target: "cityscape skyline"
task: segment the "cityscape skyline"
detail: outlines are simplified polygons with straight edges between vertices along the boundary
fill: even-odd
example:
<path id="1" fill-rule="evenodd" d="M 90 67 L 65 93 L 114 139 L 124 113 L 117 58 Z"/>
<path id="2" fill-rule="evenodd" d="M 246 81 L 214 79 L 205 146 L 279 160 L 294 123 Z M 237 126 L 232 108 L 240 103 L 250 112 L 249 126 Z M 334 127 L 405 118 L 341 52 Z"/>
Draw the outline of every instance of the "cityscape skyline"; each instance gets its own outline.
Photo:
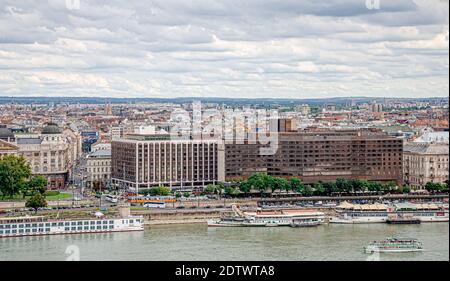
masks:
<path id="1" fill-rule="evenodd" d="M 195 1 L 189 5 L 175 1 L 127 1 L 79 0 L 72 6 L 61 0 L 19 2 L 8 0 L 0 0 L 0 96 L 24 96 L 131 97 L 136 98 L 155 97 L 228 97 L 259 98 L 276 97 L 290 99 L 340 97 L 348 96 L 445 97 L 448 92 L 449 8 L 448 1 L 422 1 L 418 0 L 378 1 L 380 5 L 369 6 L 365 0 L 328 1 L 324 4 L 313 1 Z"/>

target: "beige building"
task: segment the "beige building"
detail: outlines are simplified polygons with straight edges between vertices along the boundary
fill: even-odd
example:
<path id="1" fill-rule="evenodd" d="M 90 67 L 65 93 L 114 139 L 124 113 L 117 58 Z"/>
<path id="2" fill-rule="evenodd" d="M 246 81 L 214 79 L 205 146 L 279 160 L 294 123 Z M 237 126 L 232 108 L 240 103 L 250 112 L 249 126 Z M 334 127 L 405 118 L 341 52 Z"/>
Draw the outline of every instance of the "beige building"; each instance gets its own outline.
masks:
<path id="1" fill-rule="evenodd" d="M 404 145 L 403 159 L 404 177 L 404 182 L 414 187 L 421 189 L 429 182 L 438 183 L 443 183 L 449 180 L 449 147 L 448 143 L 420 142 L 413 142 Z"/>
<path id="2" fill-rule="evenodd" d="M 86 163 L 87 179 L 86 183 L 87 187 L 92 188 L 106 188 L 110 184 L 111 178 L 111 150 L 99 149 L 92 153 L 87 156 Z"/>
<path id="3" fill-rule="evenodd" d="M 16 144 L 18 148 L 18 154 L 24 157 L 30 166 L 33 174 L 45 176 L 48 181 L 48 189 L 60 189 L 65 188 L 67 180 L 71 175 L 71 171 L 73 163 L 78 160 L 79 152 L 79 143 L 74 139 L 72 135 L 65 133 L 55 124 L 48 124 L 41 133 L 27 134 L 16 134 Z"/>
<path id="4" fill-rule="evenodd" d="M 5 155 L 13 154 L 17 154 L 18 150 L 18 147 L 15 145 L 11 143 L 4 141 L 0 139 L 0 158 Z"/>

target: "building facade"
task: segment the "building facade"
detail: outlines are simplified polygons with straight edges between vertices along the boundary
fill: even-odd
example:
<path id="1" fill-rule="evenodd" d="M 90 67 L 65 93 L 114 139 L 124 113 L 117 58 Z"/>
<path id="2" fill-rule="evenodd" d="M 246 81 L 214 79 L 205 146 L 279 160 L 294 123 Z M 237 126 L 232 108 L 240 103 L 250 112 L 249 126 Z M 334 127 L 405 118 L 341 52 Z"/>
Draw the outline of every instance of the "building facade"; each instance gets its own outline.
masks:
<path id="1" fill-rule="evenodd" d="M 199 141 L 191 140 L 186 140 L 172 141 L 168 135 L 133 135 L 126 139 L 114 140 L 112 143 L 112 181 L 114 186 L 121 187 L 125 187 L 137 191 L 143 188 L 148 188 L 160 186 L 165 186 L 180 189 L 191 189 L 197 187 L 201 187 L 218 181 L 217 159 L 218 151 L 218 142 L 214 140 L 203 140 Z"/>
<path id="2" fill-rule="evenodd" d="M 449 180 L 449 148 L 448 143 L 420 142 L 414 142 L 405 144 L 403 153 L 404 169 L 404 183 L 419 189 L 423 189 L 427 182 L 438 183 L 444 183 Z"/>
<path id="3" fill-rule="evenodd" d="M 101 189 L 109 187 L 111 180 L 111 150 L 104 149 L 100 149 L 88 155 L 86 159 L 86 170 L 87 174 L 86 181 L 86 186 L 90 188 Z"/>
<path id="4" fill-rule="evenodd" d="M 15 145 L 11 143 L 7 142 L 3 140 L 0 140 L 0 158 L 6 155 L 12 155 L 10 154 L 16 155 L 18 152 L 18 147 Z"/>
<path id="5" fill-rule="evenodd" d="M 247 143 L 239 144 L 227 142 L 221 146 L 219 153 L 223 155 L 223 162 L 218 165 L 224 170 L 220 178 L 226 181 L 245 178 L 255 173 L 260 172 L 279 177 L 290 178 L 294 177 L 299 178 L 305 183 L 313 183 L 319 181 L 333 181 L 338 178 L 349 179 L 357 179 L 384 182 L 394 181 L 398 184 L 402 184 L 402 154 L 403 144 L 402 140 L 390 137 L 377 130 L 354 130 L 297 132 L 280 132 L 278 136 L 278 149 L 274 155 L 261 155 L 260 150 L 264 145 Z"/>
<path id="6" fill-rule="evenodd" d="M 16 135 L 16 144 L 18 148 L 18 154 L 24 157 L 30 166 L 31 170 L 34 175 L 41 175 L 47 178 L 48 182 L 48 189 L 61 189 L 65 188 L 67 182 L 71 175 L 71 169 L 73 164 L 76 160 L 78 150 L 75 148 L 78 144 L 72 142 L 70 137 L 65 134 L 56 124 L 48 124 L 41 133 L 27 134 L 20 134 Z"/>

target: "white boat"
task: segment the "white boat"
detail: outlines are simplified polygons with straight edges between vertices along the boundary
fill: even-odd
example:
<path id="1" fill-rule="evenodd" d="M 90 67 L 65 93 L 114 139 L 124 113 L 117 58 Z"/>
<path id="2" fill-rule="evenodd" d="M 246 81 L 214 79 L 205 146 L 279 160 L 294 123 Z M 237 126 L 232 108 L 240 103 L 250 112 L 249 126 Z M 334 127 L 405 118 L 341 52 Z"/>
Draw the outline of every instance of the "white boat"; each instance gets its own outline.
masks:
<path id="1" fill-rule="evenodd" d="M 144 218 L 141 216 L 130 216 L 129 209 L 123 213 L 120 209 L 118 213 L 125 214 L 115 218 L 110 218 L 103 216 L 98 216 L 90 218 L 68 219 L 54 219 L 42 216 L 8 217 L 0 218 L 0 238 L 31 236 L 56 235 L 69 234 L 100 233 L 119 232 L 144 231 Z"/>
<path id="2" fill-rule="evenodd" d="M 419 252 L 423 250 L 422 243 L 416 239 L 412 238 L 389 238 L 382 241 L 374 241 L 364 248 L 365 253 L 396 253 L 415 252 Z"/>
<path id="3" fill-rule="evenodd" d="M 144 230 L 144 221 L 143 217 L 111 218 L 74 219 L 64 220 L 66 219 L 51 219 L 41 216 L 28 217 L 16 217 L 0 218 L 0 238 L 12 237 L 50 235 L 73 234 L 94 233 L 117 232 L 142 231 Z"/>

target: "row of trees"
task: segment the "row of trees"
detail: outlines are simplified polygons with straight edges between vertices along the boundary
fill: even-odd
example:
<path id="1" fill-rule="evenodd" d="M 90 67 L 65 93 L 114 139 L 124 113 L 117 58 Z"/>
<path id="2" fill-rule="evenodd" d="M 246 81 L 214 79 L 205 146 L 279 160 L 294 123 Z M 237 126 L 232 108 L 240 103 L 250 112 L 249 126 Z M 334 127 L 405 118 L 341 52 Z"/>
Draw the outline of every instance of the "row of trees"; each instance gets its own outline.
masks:
<path id="1" fill-rule="evenodd" d="M 425 189 L 429 192 L 433 192 L 431 193 L 437 192 L 435 193 L 447 192 L 449 191 L 448 180 L 445 184 L 437 183 L 428 182 L 425 186 Z"/>
<path id="2" fill-rule="evenodd" d="M 143 190 L 140 192 L 142 195 L 159 196 L 167 196 L 171 195 L 171 189 L 167 187 L 164 187 L 160 186 L 160 187 L 148 189 Z"/>
<path id="3" fill-rule="evenodd" d="M 407 186 L 397 187 L 395 183 L 391 182 L 384 184 L 377 182 L 371 182 L 364 180 L 350 179 L 352 180 L 338 179 L 333 182 L 316 182 L 312 184 L 304 184 L 300 179 L 296 178 L 287 179 L 283 178 L 275 177 L 262 173 L 257 173 L 247 178 L 249 179 L 239 181 L 235 190 L 225 190 L 227 194 L 234 194 L 238 192 L 246 193 L 257 191 L 262 193 L 279 191 L 282 192 L 295 192 L 305 196 L 310 196 L 314 195 L 321 196 L 329 196 L 335 194 L 349 194 L 361 192 L 388 193 L 408 193 L 412 190 Z"/>

